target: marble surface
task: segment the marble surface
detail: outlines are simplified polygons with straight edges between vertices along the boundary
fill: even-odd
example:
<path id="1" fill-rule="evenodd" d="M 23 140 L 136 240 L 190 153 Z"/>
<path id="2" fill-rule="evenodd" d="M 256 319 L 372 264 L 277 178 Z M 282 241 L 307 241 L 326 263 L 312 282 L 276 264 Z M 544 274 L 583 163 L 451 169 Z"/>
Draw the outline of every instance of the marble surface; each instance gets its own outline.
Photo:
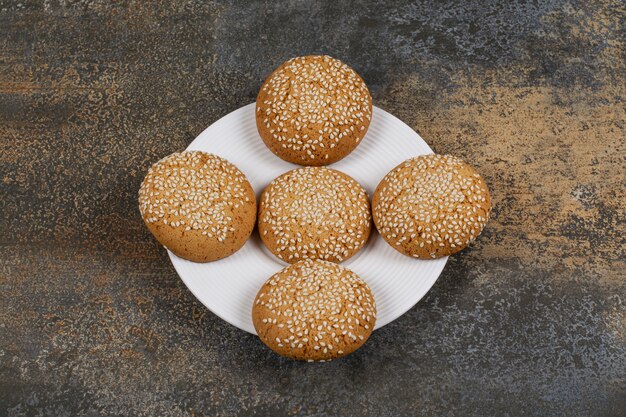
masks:
<path id="1" fill-rule="evenodd" d="M 0 416 L 354 415 L 617 416 L 626 415 L 626 237 L 626 179 L 624 3 L 616 0 L 476 1 L 305 2 L 103 1 L 90 0 L 0 1 Z M 204 128 L 222 116 L 254 100 L 263 78 L 286 58 L 307 53 L 328 53 L 352 65 L 370 86 L 375 104 L 399 117 L 421 134 L 436 152 L 459 155 L 481 172 L 491 189 L 494 207 L 488 228 L 471 248 L 452 257 L 431 293 L 404 316 L 374 334 L 364 348 L 344 359 L 324 364 L 301 364 L 277 357 L 256 338 L 227 324 L 206 310 L 180 282 L 166 255 L 142 225 L 137 206 L 138 185 L 151 162 L 187 146 Z"/>

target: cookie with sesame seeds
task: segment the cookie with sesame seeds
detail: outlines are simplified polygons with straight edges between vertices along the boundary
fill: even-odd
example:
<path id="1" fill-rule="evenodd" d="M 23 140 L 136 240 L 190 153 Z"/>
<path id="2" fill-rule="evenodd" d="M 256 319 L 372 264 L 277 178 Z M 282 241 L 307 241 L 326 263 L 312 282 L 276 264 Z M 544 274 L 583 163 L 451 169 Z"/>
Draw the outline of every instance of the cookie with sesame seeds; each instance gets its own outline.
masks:
<path id="1" fill-rule="evenodd" d="M 365 135 L 369 127 L 372 114 L 372 102 L 370 93 L 363 79 L 349 66 L 337 59 L 327 56 L 316 56 L 312 55 L 294 58 L 284 63 L 267 78 L 261 88 L 256 101 L 256 121 L 259 134 L 269 149 L 283 160 L 301 165 L 314 166 L 328 165 L 342 159 L 355 149 Z"/>
<path id="2" fill-rule="evenodd" d="M 344 261 L 351 257 L 363 247 L 369 236 L 371 228 L 371 213 L 367 194 L 357 181 L 342 172 L 324 167 L 303 167 L 286 173 L 272 181 L 264 191 L 259 204 L 258 228 L 262 241 L 269 250 L 280 259 L 289 263 L 294 263 L 302 259 L 320 259 L 336 262 Z"/>
<path id="3" fill-rule="evenodd" d="M 244 174 L 235 166 L 219 156 L 199 151 L 185 151 L 171 154 L 151 166 L 142 182 L 139 192 L 139 208 L 143 219 L 149 230 L 159 242 L 178 256 L 196 262 L 214 261 L 230 255 L 242 247 L 252 232 L 256 219 L 256 201 L 253 189 Z"/>
<path id="4" fill-rule="evenodd" d="M 326 261 L 309 259 L 298 262 L 283 269 L 266 281 L 259 291 L 253 304 L 252 315 L 254 326 L 261 340 L 269 347 L 280 355 L 299 360 L 316 361 L 327 361 L 350 354 L 363 345 L 371 334 L 376 320 L 376 307 L 373 294 L 368 286 L 357 274 L 342 266 Z"/>
<path id="5" fill-rule="evenodd" d="M 491 206 L 490 195 L 485 180 L 470 166 L 455 156 L 431 154 L 408 159 L 390 171 L 377 186 L 372 201 L 373 218 L 377 229 L 384 239 L 395 249 L 403 254 L 417 258 L 438 258 L 456 253 L 468 246 L 482 231 L 489 217 Z"/>

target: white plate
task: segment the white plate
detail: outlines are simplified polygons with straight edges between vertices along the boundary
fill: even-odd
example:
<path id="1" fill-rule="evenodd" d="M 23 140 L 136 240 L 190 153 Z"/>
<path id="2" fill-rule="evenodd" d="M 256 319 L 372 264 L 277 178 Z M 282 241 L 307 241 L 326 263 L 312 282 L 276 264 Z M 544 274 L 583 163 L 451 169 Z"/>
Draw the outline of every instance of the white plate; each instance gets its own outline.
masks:
<path id="1" fill-rule="evenodd" d="M 198 263 L 187 261 L 169 253 L 170 258 L 176 270 L 188 288 L 208 309 L 227 322 L 250 333 L 256 333 L 251 320 L 252 302 L 258 290 L 269 277 L 287 265 L 271 254 L 263 245 L 255 228 L 252 236 L 240 250 L 229 257 L 216 262 Z M 419 301 L 433 285 L 446 264 L 447 257 L 434 260 L 419 260 L 402 255 L 390 247 L 372 227 L 372 233 L 368 242 L 360 252 L 342 264 L 360 275 L 371 286 L 378 309 L 376 328 L 380 328 L 402 315 Z M 283 161 L 266 148 L 255 127 L 254 103 L 237 110 L 220 119 L 200 134 L 189 146 L 188 150 L 200 150 L 216 154 L 232 162 L 245 174 L 255 190 L 258 199 L 264 188 L 277 176 L 299 166 Z M 371 197 L 378 183 L 388 171 L 409 157 L 432 153 L 431 149 L 415 131 L 391 114 L 374 107 L 371 125 L 360 145 L 348 157 L 330 166 L 350 175 L 362 185 Z"/>

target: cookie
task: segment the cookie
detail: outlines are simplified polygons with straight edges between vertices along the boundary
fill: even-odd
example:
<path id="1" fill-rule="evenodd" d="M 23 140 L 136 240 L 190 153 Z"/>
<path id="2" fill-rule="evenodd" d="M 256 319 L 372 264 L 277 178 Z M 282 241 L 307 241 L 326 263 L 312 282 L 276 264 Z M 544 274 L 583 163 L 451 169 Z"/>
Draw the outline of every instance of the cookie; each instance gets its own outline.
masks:
<path id="1" fill-rule="evenodd" d="M 262 194 L 259 206 L 259 231 L 262 241 L 271 252 L 279 258 L 289 263 L 308 258 L 340 262 L 349 258 L 362 248 L 369 236 L 371 228 L 371 216 L 368 197 L 363 188 L 353 179 L 344 173 L 324 167 L 305 167 L 288 172 L 272 181 Z"/>
<path id="2" fill-rule="evenodd" d="M 348 355 L 363 345 L 370 335 L 374 327 L 376 318 L 376 308 L 374 298 L 369 287 L 358 275 L 346 268 L 330 262 L 309 259 L 298 262 L 285 268 L 270 278 L 260 289 L 253 304 L 252 315 L 254 326 L 261 340 L 269 347 L 280 355 L 299 360 L 318 361 L 325 361 Z"/>
<path id="3" fill-rule="evenodd" d="M 393 248 L 406 255 L 418 258 L 436 258 L 453 254 L 467 247 L 482 231 L 489 217 L 491 204 L 489 191 L 483 179 L 473 168 L 454 156 L 430 154 L 406 160 L 388 173 L 378 185 L 373 197 L 372 204 L 373 218 L 377 229 L 382 236 Z"/>
<path id="4" fill-rule="evenodd" d="M 370 124 L 372 112 L 372 102 L 370 92 L 361 77 L 347 65 L 338 60 L 328 56 L 305 56 L 292 59 L 284 63 L 269 76 L 262 86 L 256 101 L 256 121 L 259 134 L 269 149 L 279 157 L 286 161 L 301 165 L 316 166 L 328 165 L 343 158 L 356 148 L 366 133 Z"/>
<path id="5" fill-rule="evenodd" d="M 146 226 L 159 242 L 178 256 L 196 262 L 206 262 L 221 259 L 235 252 L 243 246 L 254 228 L 256 217 L 256 202 L 253 190 L 245 175 L 229 162 L 218 156 L 198 151 L 185 151 L 169 155 L 151 166 L 142 183 L 139 192 L 139 209 Z"/>

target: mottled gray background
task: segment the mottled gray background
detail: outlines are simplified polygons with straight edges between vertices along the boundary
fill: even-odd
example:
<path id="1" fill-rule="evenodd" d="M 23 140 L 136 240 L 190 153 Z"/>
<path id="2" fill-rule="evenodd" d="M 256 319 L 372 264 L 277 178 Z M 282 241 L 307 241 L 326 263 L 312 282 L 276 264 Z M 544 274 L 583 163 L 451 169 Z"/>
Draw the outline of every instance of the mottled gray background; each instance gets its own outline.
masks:
<path id="1" fill-rule="evenodd" d="M 0 416 L 180 415 L 431 415 L 626 416 L 625 212 L 626 182 L 624 2 L 617 0 L 454 1 L 328 2 L 146 2 L 70 0 L 0 1 Z M 143 227 L 137 208 L 137 188 L 150 163 L 185 146 L 217 118 L 253 101 L 263 78 L 286 58 L 308 53 L 328 53 L 352 65 L 370 85 L 375 104 L 396 115 L 419 132 L 437 152 L 457 154 L 478 168 L 490 185 L 495 207 L 486 231 L 471 248 L 451 258 L 437 284 L 421 302 L 401 318 L 375 333 L 365 347 L 350 357 L 327 364 L 304 364 L 278 358 L 253 337 L 223 322 L 205 309 L 180 282 L 166 255 Z"/>

